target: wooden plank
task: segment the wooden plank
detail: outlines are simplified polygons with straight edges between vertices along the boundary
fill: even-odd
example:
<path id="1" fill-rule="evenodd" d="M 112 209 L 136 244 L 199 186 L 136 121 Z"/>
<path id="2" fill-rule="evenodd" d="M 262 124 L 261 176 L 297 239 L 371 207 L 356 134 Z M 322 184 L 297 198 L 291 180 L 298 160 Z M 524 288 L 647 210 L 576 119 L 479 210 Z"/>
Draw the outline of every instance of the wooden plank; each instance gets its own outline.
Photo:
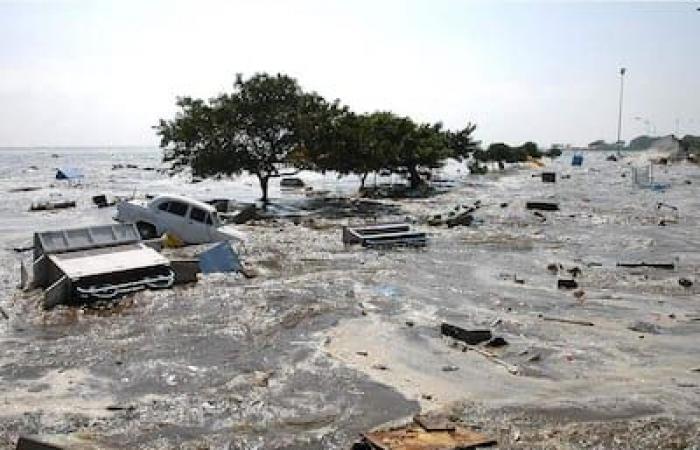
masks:
<path id="1" fill-rule="evenodd" d="M 371 432 L 367 433 L 363 436 L 366 442 L 378 449 L 385 450 L 453 450 L 474 448 L 478 446 L 494 445 L 496 441 L 480 433 L 461 427 L 456 427 L 452 430 L 446 431 L 429 431 L 416 424 L 411 424 L 404 427 L 391 430 Z"/>
<path id="2" fill-rule="evenodd" d="M 418 415 L 414 416 L 413 420 L 427 431 L 451 431 L 455 430 L 455 423 L 444 417 L 425 414 L 423 415 Z"/>

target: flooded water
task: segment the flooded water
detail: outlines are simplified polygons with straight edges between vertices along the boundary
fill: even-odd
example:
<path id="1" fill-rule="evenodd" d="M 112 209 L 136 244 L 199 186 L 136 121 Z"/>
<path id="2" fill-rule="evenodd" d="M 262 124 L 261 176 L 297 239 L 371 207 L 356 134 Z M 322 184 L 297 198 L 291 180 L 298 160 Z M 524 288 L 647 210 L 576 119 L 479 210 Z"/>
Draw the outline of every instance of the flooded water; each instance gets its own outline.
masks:
<path id="1" fill-rule="evenodd" d="M 136 294 L 111 312 L 61 307 L 46 313 L 39 308 L 37 292 L 18 292 L 20 255 L 11 248 L 30 245 L 33 231 L 109 223 L 115 208 L 98 209 L 90 202 L 93 194 L 138 195 L 163 192 L 184 194 L 203 199 L 223 197 L 252 202 L 260 193 L 252 178 L 191 184 L 186 176 L 171 178 L 157 170 L 160 156 L 156 149 L 0 150 L 0 188 L 6 200 L 0 205 L 0 305 L 10 318 L 0 322 L 0 448 L 12 448 L 19 435 L 37 434 L 63 440 L 72 448 L 346 448 L 365 429 L 424 410 L 471 402 L 458 413 L 507 441 L 503 430 L 521 414 L 577 422 L 654 418 L 696 420 L 700 414 L 700 362 L 697 341 L 700 331 L 699 275 L 700 172 L 697 165 L 682 163 L 657 168 L 656 180 L 671 184 L 664 192 L 636 187 L 630 179 L 630 165 L 645 165 L 646 154 L 635 154 L 617 162 L 604 161 L 604 154 L 586 154 L 583 167 L 570 167 L 570 154 L 550 163 L 546 170 L 558 172 L 557 183 L 542 183 L 537 175 L 544 169 L 524 168 L 481 177 L 464 177 L 465 170 L 454 163 L 444 172 L 456 182 L 451 191 L 425 199 L 364 201 L 346 199 L 357 189 L 357 180 L 309 173 L 299 174 L 310 186 L 338 197 L 334 201 L 309 200 L 301 191 L 284 191 L 275 183 L 271 194 L 281 209 L 303 208 L 316 212 L 301 220 L 275 219 L 241 226 L 251 239 L 239 251 L 261 274 L 250 280 L 237 275 L 212 275 L 193 286 Z M 407 219 L 430 235 L 426 249 L 370 250 L 342 246 L 339 229 L 343 224 Z M 476 352 L 457 350 L 438 334 L 442 320 L 492 330 L 510 343 L 494 351 L 502 361 L 518 367 L 518 376 Z M 475 225 L 468 227 L 427 227 L 426 217 L 478 201 Z M 76 209 L 29 213 L 30 203 L 49 199 L 77 200 Z M 82 167 L 86 177 L 77 185 L 54 180 L 55 167 Z M 674 270 L 617 268 L 617 262 L 674 262 Z M 557 202 L 561 210 L 534 215 L 524 204 L 533 199 Z M 579 268 L 577 293 L 557 289 L 557 278 L 570 278 L 573 267 Z M 593 322 L 591 327 L 543 320 L 543 316 Z M 637 322 L 652 324 L 657 334 L 632 331 L 628 327 Z M 694 281 L 690 288 L 678 285 L 679 277 Z M 40 189 L 14 192 L 23 186 Z M 113 169 L 116 164 L 138 166 Z"/>

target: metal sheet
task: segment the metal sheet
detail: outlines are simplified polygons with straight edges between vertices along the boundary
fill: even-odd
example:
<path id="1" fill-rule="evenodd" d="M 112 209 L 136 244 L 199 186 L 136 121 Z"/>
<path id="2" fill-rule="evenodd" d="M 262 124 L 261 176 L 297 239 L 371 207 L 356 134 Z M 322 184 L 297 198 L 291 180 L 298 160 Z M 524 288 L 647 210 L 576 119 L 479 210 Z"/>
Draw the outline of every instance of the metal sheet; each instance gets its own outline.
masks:
<path id="1" fill-rule="evenodd" d="M 137 242 L 141 239 L 135 224 L 115 224 L 109 225 L 43 232 L 35 234 L 35 246 L 39 247 L 35 251 L 39 251 L 47 254 L 74 251 L 89 248 L 112 246 Z"/>
<path id="2" fill-rule="evenodd" d="M 233 250 L 228 242 L 222 242 L 199 255 L 199 266 L 203 274 L 216 273 L 222 273 L 240 271 L 242 268 L 240 261 L 237 254 Z"/>
<path id="3" fill-rule="evenodd" d="M 168 259 L 152 249 L 142 244 L 129 245 L 61 254 L 49 255 L 54 264 L 73 281 L 83 277 L 101 274 L 106 274 L 135 269 L 163 265 L 169 265 Z"/>

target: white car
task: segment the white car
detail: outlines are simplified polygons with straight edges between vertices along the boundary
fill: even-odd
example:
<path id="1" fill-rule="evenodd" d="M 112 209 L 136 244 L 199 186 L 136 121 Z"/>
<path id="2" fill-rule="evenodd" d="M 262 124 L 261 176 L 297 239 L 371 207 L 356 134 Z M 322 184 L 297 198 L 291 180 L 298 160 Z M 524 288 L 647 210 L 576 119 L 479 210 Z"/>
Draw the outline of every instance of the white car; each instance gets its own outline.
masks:
<path id="1" fill-rule="evenodd" d="M 123 223 L 135 223 L 143 239 L 149 239 L 157 237 L 167 232 L 172 233 L 184 242 L 190 244 L 196 244 L 228 240 L 232 240 L 241 242 L 245 240 L 245 235 L 231 226 L 222 225 L 214 206 L 187 197 L 176 195 L 160 195 L 149 202 L 141 201 L 132 201 L 122 202 L 117 205 L 117 213 L 114 219 Z"/>

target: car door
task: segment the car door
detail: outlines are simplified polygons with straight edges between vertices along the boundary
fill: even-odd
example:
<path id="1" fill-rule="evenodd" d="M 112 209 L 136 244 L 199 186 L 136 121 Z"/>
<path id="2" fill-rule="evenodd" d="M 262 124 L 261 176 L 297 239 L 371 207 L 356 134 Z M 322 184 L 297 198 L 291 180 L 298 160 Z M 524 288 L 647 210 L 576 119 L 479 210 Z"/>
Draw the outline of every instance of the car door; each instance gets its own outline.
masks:
<path id="1" fill-rule="evenodd" d="M 212 227 L 209 212 L 193 205 L 190 209 L 187 220 L 187 224 L 193 243 L 201 243 L 210 242 L 211 240 L 210 232 Z"/>
<path id="2" fill-rule="evenodd" d="M 161 216 L 165 215 L 163 218 L 164 231 L 171 232 L 179 238 L 186 242 L 190 242 L 190 237 L 187 231 L 186 217 L 190 206 L 187 203 L 175 200 L 170 200 L 168 206 L 166 213 L 161 213 Z"/>

